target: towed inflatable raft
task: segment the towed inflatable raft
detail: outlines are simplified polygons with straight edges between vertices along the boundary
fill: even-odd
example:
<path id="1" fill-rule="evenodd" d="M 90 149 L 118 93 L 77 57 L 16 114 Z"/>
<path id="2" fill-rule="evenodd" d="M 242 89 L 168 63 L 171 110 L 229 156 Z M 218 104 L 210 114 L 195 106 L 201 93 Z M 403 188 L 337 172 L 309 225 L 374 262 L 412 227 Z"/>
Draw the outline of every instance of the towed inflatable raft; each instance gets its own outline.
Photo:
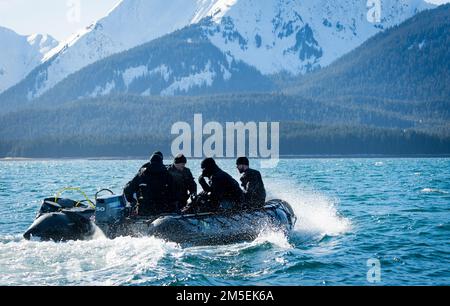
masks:
<path id="1" fill-rule="evenodd" d="M 147 217 L 130 217 L 123 196 L 96 197 L 96 205 L 88 200 L 78 202 L 67 199 L 50 198 L 45 199 L 34 222 L 24 235 L 26 239 L 37 238 L 41 240 L 65 241 L 90 239 L 99 228 L 107 237 L 112 239 L 122 236 L 130 236 L 134 237 L 151 236 L 184 245 L 220 245 L 255 240 L 262 231 L 269 229 L 289 233 L 295 225 L 296 217 L 290 205 L 283 200 L 271 200 L 261 209 L 232 212 L 190 214 L 184 215 L 175 214 L 163 215 L 151 218 Z"/>

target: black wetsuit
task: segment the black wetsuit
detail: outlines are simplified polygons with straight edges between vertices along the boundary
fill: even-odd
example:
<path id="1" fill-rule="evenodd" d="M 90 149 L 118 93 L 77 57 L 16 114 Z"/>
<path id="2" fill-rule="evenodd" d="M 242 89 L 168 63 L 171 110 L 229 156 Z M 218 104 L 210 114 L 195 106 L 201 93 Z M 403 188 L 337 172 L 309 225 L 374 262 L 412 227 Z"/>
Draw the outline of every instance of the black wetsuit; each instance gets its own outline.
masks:
<path id="1" fill-rule="evenodd" d="M 180 209 L 184 208 L 186 205 L 190 195 L 197 195 L 197 185 L 191 172 L 189 168 L 184 168 L 182 172 L 176 169 L 175 165 L 168 166 L 168 170 L 172 177 L 173 185 L 173 197 L 177 202 L 179 210 Z"/>
<path id="2" fill-rule="evenodd" d="M 265 205 L 266 197 L 266 192 L 262 177 L 259 171 L 255 170 L 249 168 L 248 170 L 244 172 L 241 178 L 241 185 L 244 190 L 244 204 L 245 208 L 250 208 L 250 209 L 263 207 Z"/>
<path id="3" fill-rule="evenodd" d="M 134 194 L 138 194 L 139 215 L 144 216 L 154 216 L 166 213 L 174 213 L 178 211 L 173 197 L 173 186 L 172 177 L 162 162 L 158 161 L 147 164 L 143 167 L 141 169 L 134 179 L 127 184 L 123 192 L 130 203 L 135 203 Z"/>
<path id="4" fill-rule="evenodd" d="M 237 210 L 241 209 L 243 194 L 238 182 L 235 180 L 228 174 L 216 166 L 212 171 L 211 169 L 210 184 L 207 183 L 203 174 L 199 179 L 199 182 L 205 192 L 210 193 L 210 199 L 213 206 L 211 209 L 213 211 L 222 210 L 220 209 L 229 210 Z"/>

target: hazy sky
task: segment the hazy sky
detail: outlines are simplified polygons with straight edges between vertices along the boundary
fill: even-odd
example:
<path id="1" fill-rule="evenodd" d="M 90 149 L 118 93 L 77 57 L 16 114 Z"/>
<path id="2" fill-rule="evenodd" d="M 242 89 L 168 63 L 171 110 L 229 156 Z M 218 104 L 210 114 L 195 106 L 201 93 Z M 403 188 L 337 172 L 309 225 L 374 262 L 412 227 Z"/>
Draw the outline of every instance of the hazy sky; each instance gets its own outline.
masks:
<path id="1" fill-rule="evenodd" d="M 46 33 L 50 34 L 59 40 L 63 40 L 80 29 L 89 25 L 107 14 L 109 10 L 115 6 L 121 0 L 0 0 L 0 25 L 12 29 L 21 34 Z M 429 2 L 440 4 L 450 2 L 450 0 L 426 0 Z"/>
<path id="2" fill-rule="evenodd" d="M 0 0 L 0 25 L 12 29 L 21 34 L 46 33 L 50 34 L 59 40 L 63 40 L 80 29 L 89 25 L 107 14 L 120 0 Z"/>

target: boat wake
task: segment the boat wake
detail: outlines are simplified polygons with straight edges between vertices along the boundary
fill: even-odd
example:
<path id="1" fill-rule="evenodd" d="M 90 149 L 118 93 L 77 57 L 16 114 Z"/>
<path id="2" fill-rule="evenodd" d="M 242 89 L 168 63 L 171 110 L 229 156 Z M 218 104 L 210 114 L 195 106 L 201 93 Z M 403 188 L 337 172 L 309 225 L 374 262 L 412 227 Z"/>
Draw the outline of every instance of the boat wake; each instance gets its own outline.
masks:
<path id="1" fill-rule="evenodd" d="M 298 218 L 294 231 L 288 237 L 284 232 L 269 229 L 262 231 L 256 240 L 227 246 L 208 246 L 184 248 L 177 244 L 152 237 L 133 238 L 129 237 L 120 237 L 113 240 L 106 238 L 98 228 L 91 239 L 84 241 L 69 241 L 64 243 L 27 241 L 20 236 L 0 236 L 0 284 L 23 285 L 113 285 L 165 283 L 165 278 L 172 279 L 166 267 L 181 264 L 180 269 L 197 270 L 203 259 L 207 262 L 221 260 L 233 262 L 243 254 L 262 254 L 261 262 L 265 263 L 266 252 L 277 254 L 292 250 L 300 244 L 308 245 L 312 241 L 319 241 L 325 236 L 335 236 L 351 231 L 351 224 L 349 220 L 339 215 L 336 206 L 337 201 L 328 198 L 318 192 L 308 191 L 285 182 L 267 182 L 269 198 L 280 198 L 290 202 Z"/>
<path id="2" fill-rule="evenodd" d="M 170 243 L 151 237 L 134 238 L 128 237 L 122 237 L 112 240 L 100 237 L 87 241 L 71 241 L 64 243 L 28 241 L 18 236 L 16 237 L 7 237 L 0 242 L 0 284 L 18 285 L 122 285 L 130 282 L 135 283 L 134 277 L 138 275 L 152 275 L 157 276 L 157 267 L 161 259 L 170 256 L 175 256 L 183 250 L 174 243 Z"/>
<path id="3" fill-rule="evenodd" d="M 306 187 L 300 187 L 287 181 L 281 181 L 273 182 L 269 181 L 267 185 L 268 193 L 271 198 L 280 198 L 290 203 L 298 219 L 294 229 L 293 236 L 301 240 L 321 239 L 325 236 L 336 236 L 351 231 L 351 224 L 350 220 L 340 215 L 337 208 L 338 203 L 338 199 L 332 199 L 314 190 L 310 190 Z"/>

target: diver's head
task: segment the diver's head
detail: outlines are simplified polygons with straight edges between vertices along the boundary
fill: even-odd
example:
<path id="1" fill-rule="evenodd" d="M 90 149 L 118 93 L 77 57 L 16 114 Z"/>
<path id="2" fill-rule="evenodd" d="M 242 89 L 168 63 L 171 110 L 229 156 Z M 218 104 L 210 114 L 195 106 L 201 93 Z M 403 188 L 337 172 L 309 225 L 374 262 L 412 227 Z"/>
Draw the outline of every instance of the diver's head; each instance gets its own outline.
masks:
<path id="1" fill-rule="evenodd" d="M 238 171 L 242 174 L 243 173 L 249 169 L 249 159 L 246 157 L 241 157 L 237 159 L 236 163 Z"/>
<path id="2" fill-rule="evenodd" d="M 151 157 L 152 158 L 156 155 L 161 157 L 162 160 L 164 160 L 164 157 L 162 152 L 158 151 L 157 151 L 153 153 Z"/>
<path id="3" fill-rule="evenodd" d="M 187 163 L 187 159 L 186 158 L 183 154 L 178 154 L 174 159 L 174 165 L 177 170 L 182 171 L 185 169 Z"/>
<path id="4" fill-rule="evenodd" d="M 214 159 L 212 158 L 207 158 L 203 160 L 201 164 L 202 174 L 203 176 L 210 177 L 215 173 L 218 168 L 218 167 Z"/>
<path id="5" fill-rule="evenodd" d="M 162 153 L 158 152 L 154 153 L 156 154 L 153 154 L 150 160 L 151 164 L 162 164 L 163 162 L 163 158 Z"/>

